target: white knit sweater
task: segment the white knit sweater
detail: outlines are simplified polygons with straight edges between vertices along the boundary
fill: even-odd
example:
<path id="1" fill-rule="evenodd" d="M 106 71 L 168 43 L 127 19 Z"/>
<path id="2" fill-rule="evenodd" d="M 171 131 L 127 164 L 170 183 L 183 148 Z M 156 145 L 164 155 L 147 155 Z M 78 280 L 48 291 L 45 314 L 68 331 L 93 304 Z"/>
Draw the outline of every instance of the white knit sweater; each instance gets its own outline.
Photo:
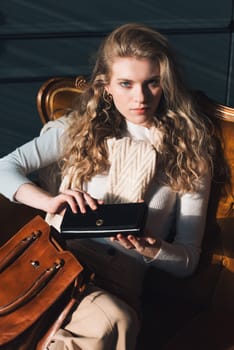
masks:
<path id="1" fill-rule="evenodd" d="M 162 245 L 160 250 L 153 260 L 147 262 L 137 251 L 123 249 L 119 244 L 106 239 L 82 240 L 70 242 L 71 246 L 79 250 L 81 254 L 103 274 L 108 278 L 114 275 L 116 280 L 125 288 L 129 288 L 136 293 L 140 291 L 142 279 L 145 271 L 151 265 L 181 277 L 191 274 L 198 264 L 203 236 L 210 188 L 210 176 L 208 173 L 200 185 L 200 190 L 194 194 L 187 193 L 181 196 L 172 191 L 170 187 L 158 185 L 156 178 L 151 184 L 145 198 L 149 208 L 149 213 L 147 223 L 147 229 L 152 235 L 162 240 Z M 57 122 L 49 122 L 43 134 L 26 144 L 18 148 L 10 154 L 0 159 L 0 192 L 10 199 L 14 201 L 14 194 L 22 184 L 30 182 L 28 175 L 38 169 L 43 169 L 56 163 L 62 151 L 60 139 L 65 127 L 64 117 Z M 100 199 L 105 197 L 108 181 L 108 174 L 101 174 L 96 176 L 87 184 L 85 189 L 94 197 Z M 137 140 L 143 140 L 151 143 L 155 138 L 155 130 L 150 129 L 127 122 L 129 136 Z M 176 234 L 173 243 L 166 242 L 172 225 L 176 225 Z"/>

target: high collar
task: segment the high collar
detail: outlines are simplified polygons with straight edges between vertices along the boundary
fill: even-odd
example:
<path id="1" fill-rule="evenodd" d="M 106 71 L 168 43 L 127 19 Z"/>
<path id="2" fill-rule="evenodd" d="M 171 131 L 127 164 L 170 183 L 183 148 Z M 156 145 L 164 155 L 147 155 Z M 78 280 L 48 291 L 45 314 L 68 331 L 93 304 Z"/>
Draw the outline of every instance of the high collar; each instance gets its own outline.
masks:
<path id="1" fill-rule="evenodd" d="M 148 128 L 144 126 L 132 123 L 133 122 L 126 121 L 127 125 L 127 129 L 128 135 L 135 139 L 140 140 L 142 140 L 150 142 L 152 144 L 158 143 L 160 135 L 159 132 L 155 126 L 150 126 L 152 127 Z"/>

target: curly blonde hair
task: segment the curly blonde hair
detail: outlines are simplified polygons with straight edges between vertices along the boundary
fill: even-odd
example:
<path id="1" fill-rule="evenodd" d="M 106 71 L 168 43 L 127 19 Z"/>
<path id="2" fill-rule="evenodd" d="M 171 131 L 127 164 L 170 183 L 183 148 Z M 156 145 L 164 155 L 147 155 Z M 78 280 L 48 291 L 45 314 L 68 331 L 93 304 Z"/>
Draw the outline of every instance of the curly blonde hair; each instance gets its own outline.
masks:
<path id="1" fill-rule="evenodd" d="M 213 126 L 207 117 L 199 113 L 194 103 L 192 97 L 181 78 L 179 66 L 175 59 L 175 55 L 165 36 L 152 29 L 140 24 L 130 23 L 121 26 L 113 31 L 104 41 L 100 47 L 91 78 L 84 92 L 80 95 L 76 108 L 68 120 L 70 124 L 66 134 L 65 153 L 62 170 L 63 176 L 70 171 L 76 180 L 77 186 L 81 186 L 85 182 L 90 180 L 94 175 L 107 171 L 109 166 L 107 146 L 106 142 L 108 138 L 121 138 L 126 132 L 126 120 L 120 114 L 106 92 L 105 87 L 110 82 L 112 62 L 117 57 L 133 57 L 139 59 L 147 59 L 159 65 L 160 69 L 160 84 L 163 92 L 159 107 L 155 112 L 154 123 L 162 136 L 161 145 L 155 145 L 158 153 L 159 165 L 165 174 L 163 182 L 170 186 L 176 192 L 191 192 L 196 190 L 200 180 L 208 171 L 212 171 L 215 148 Z"/>

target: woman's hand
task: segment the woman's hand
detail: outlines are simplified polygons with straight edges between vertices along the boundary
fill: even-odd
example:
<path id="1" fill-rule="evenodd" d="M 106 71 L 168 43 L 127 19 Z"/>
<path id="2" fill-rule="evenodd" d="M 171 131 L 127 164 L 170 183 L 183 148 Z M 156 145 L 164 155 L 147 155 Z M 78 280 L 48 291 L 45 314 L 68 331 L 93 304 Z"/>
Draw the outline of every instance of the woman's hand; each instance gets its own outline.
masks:
<path id="1" fill-rule="evenodd" d="M 56 196 L 55 197 L 51 197 L 48 202 L 48 209 L 47 211 L 52 214 L 63 214 L 66 206 L 69 205 L 72 211 L 72 212 L 77 213 L 80 209 L 80 212 L 85 213 L 86 211 L 86 205 L 87 205 L 93 210 L 97 209 L 97 203 L 101 204 L 103 202 L 97 200 L 90 196 L 87 192 L 79 190 L 80 189 L 69 189 L 60 193 Z"/>
<path id="2" fill-rule="evenodd" d="M 143 256 L 148 258 L 153 259 L 158 252 L 161 246 L 161 241 L 158 239 L 150 237 L 136 237 L 132 235 L 128 235 L 126 238 L 123 234 L 118 234 L 114 237 L 110 237 L 112 241 L 116 241 L 124 247 L 124 248 L 129 249 L 134 249 L 138 252 Z"/>
<path id="3" fill-rule="evenodd" d="M 63 215 L 65 209 L 68 204 L 74 213 L 78 212 L 79 210 L 83 213 L 85 213 L 85 206 L 88 205 L 91 209 L 95 210 L 98 204 L 102 204 L 102 200 L 97 200 L 92 197 L 86 192 L 75 188 L 66 190 L 62 192 L 55 196 L 53 196 L 49 193 L 41 188 L 32 183 L 26 183 L 21 185 L 15 194 L 14 199 L 19 202 L 30 206 L 44 211 L 51 214 L 59 214 Z"/>

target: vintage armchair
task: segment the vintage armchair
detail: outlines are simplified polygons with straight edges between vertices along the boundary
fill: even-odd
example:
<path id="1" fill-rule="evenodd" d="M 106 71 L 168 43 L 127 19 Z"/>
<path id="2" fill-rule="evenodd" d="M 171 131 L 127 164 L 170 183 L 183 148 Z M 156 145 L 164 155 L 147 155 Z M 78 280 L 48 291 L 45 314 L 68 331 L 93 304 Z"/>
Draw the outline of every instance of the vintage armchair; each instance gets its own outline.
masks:
<path id="1" fill-rule="evenodd" d="M 234 199 L 231 191 L 225 200 L 220 197 L 218 185 L 214 183 L 212 188 L 207 219 L 207 227 L 203 247 L 203 251 L 198 269 L 194 276 L 182 280 L 156 270 L 150 271 L 146 278 L 145 285 L 145 294 L 143 298 L 144 309 L 143 316 L 143 326 L 138 343 L 138 349 L 149 349 L 156 342 L 157 349 L 173 350 L 204 349 L 227 349 L 223 346 L 234 346 L 234 335 L 230 325 L 234 315 Z M 43 84 L 38 94 L 37 105 L 40 116 L 43 123 L 55 119 L 64 114 L 64 110 L 71 107 L 77 96 L 82 90 L 85 84 L 85 80 L 82 76 L 77 78 L 52 78 Z M 202 92 L 195 92 L 195 96 L 202 111 L 212 119 L 214 123 L 229 166 L 233 185 L 234 169 L 234 109 L 215 102 L 210 99 Z M 221 321 L 223 332 L 217 326 Z"/>
<path id="2" fill-rule="evenodd" d="M 85 77 L 79 76 L 74 78 L 70 77 L 57 77 L 47 80 L 40 88 L 37 95 L 37 107 L 39 115 L 43 124 L 51 120 L 55 120 L 63 115 L 68 111 L 72 109 L 78 95 L 83 90 L 86 83 Z M 234 156 L 233 152 L 234 142 L 233 126 L 234 118 L 234 108 L 228 107 L 211 100 L 203 92 L 195 92 L 198 102 L 201 106 L 201 108 L 214 122 L 220 134 L 221 141 L 224 147 L 224 151 L 229 163 L 232 175 L 234 176 Z M 228 210 L 234 203 L 234 199 L 231 193 L 225 200 L 221 199 L 218 203 L 216 217 L 219 218 L 225 217 Z"/>
<path id="3" fill-rule="evenodd" d="M 234 343 L 233 321 L 234 317 L 234 204 L 233 193 L 230 191 L 226 200 L 222 199 L 218 190 L 218 184 L 213 184 L 207 218 L 207 226 L 200 263 L 196 272 L 192 277 L 180 279 L 156 270 L 150 270 L 145 281 L 145 292 L 143 296 L 143 315 L 142 330 L 138 342 L 138 350 L 152 349 L 171 350 L 208 350 L 230 350 Z M 37 109 L 43 125 L 49 121 L 57 119 L 67 111 L 71 110 L 76 100 L 86 83 L 84 77 L 58 77 L 47 80 L 38 91 L 37 100 Z M 220 141 L 223 147 L 225 156 L 229 165 L 233 188 L 234 168 L 234 108 L 228 107 L 213 101 L 203 93 L 197 91 L 195 94 L 202 111 L 212 119 L 220 136 Z M 13 234 L 24 224 L 39 212 L 22 205 L 11 203 L 3 197 L 0 197 L 1 220 L 2 236 L 0 240 L 0 245 Z M 8 218 L 14 217 L 13 221 Z"/>
<path id="4" fill-rule="evenodd" d="M 198 269 L 194 276 L 183 279 L 176 278 L 162 272 L 153 270 L 147 275 L 145 283 L 145 293 L 143 297 L 144 310 L 143 315 L 143 325 L 138 344 L 139 350 L 152 348 L 153 343 L 157 349 L 173 350 L 210 349 L 229 349 L 228 346 L 234 346 L 234 333 L 231 326 L 231 322 L 234 318 L 234 200 L 231 190 L 226 199 L 220 198 L 218 184 L 214 183 L 212 188 L 207 219 L 207 227 L 203 247 L 203 251 Z M 85 86 L 85 77 L 69 78 L 58 77 L 49 80 L 43 84 L 38 93 L 37 102 L 38 111 L 43 124 L 50 120 L 53 120 L 63 115 L 67 108 L 71 108 L 77 96 Z M 195 92 L 195 97 L 202 111 L 212 119 L 220 139 L 220 143 L 224 150 L 225 157 L 228 163 L 233 187 L 234 169 L 234 108 L 228 107 L 213 101 L 201 92 Z M 222 333 L 219 327 L 222 322 Z M 219 164 L 219 159 L 217 159 L 217 167 Z"/>

